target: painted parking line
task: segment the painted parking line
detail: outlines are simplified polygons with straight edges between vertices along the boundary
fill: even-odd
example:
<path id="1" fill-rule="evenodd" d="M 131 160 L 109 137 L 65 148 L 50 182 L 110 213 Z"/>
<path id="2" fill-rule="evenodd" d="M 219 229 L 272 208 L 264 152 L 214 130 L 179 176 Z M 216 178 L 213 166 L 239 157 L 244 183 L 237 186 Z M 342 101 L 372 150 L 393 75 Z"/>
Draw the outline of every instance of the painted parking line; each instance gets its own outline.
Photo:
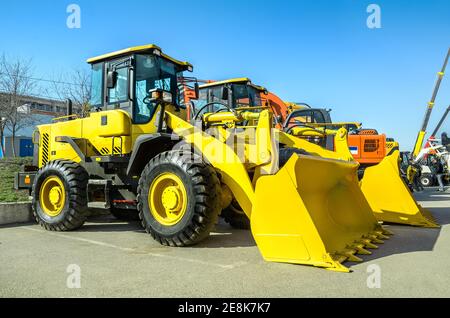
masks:
<path id="1" fill-rule="evenodd" d="M 141 251 L 132 248 L 124 247 L 100 241 L 77 237 L 67 235 L 56 232 L 51 232 L 39 229 L 27 227 L 22 227 L 21 229 L 48 235 L 59 237 L 70 240 L 88 243 L 99 246 L 106 247 L 118 250 L 125 252 L 137 252 L 142 255 L 143 254 L 155 257 L 170 259 L 185 262 L 195 263 L 208 266 L 216 267 L 220 268 L 224 270 L 228 270 L 248 264 L 245 262 L 240 262 L 232 264 L 220 264 L 212 262 L 208 262 L 200 260 L 176 256 L 167 255 L 156 253 L 149 252 L 141 253 Z"/>

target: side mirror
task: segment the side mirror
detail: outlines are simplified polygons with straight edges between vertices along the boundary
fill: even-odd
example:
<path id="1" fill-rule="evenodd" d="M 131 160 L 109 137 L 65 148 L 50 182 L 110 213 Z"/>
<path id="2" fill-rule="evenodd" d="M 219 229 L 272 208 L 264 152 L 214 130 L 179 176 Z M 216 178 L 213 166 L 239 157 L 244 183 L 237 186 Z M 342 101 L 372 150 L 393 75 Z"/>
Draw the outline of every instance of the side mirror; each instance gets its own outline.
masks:
<path id="1" fill-rule="evenodd" d="M 66 102 L 66 115 L 68 116 L 68 120 L 72 120 L 74 118 L 70 117 L 73 115 L 73 103 L 71 99 L 67 99 Z"/>
<path id="2" fill-rule="evenodd" d="M 194 85 L 194 89 L 195 97 L 194 99 L 198 99 L 200 94 L 199 89 L 199 85 L 197 81 Z"/>
<path id="3" fill-rule="evenodd" d="M 118 75 L 117 71 L 108 71 L 107 74 L 107 87 L 108 89 L 112 89 L 116 87 Z"/>
<path id="4" fill-rule="evenodd" d="M 224 100 L 228 101 L 229 97 L 229 90 L 227 86 L 222 86 L 221 88 L 220 95 L 222 100 Z"/>

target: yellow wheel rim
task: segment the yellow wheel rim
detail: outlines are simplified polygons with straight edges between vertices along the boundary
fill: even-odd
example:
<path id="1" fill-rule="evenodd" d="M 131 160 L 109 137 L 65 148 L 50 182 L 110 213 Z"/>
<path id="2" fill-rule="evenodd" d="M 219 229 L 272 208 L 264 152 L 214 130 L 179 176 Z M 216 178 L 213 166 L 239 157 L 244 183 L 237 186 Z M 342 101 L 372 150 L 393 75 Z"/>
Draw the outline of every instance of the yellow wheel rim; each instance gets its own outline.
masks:
<path id="1" fill-rule="evenodd" d="M 150 211 L 153 216 L 161 225 L 172 226 L 178 223 L 183 217 L 187 209 L 187 194 L 186 189 L 181 179 L 176 175 L 172 173 L 163 173 L 156 178 L 150 185 L 148 199 Z"/>
<path id="2" fill-rule="evenodd" d="M 55 217 L 59 215 L 62 211 L 64 207 L 66 198 L 64 185 L 60 178 L 54 176 L 50 176 L 45 179 L 41 186 L 39 195 L 41 208 L 45 214 L 51 217 Z"/>

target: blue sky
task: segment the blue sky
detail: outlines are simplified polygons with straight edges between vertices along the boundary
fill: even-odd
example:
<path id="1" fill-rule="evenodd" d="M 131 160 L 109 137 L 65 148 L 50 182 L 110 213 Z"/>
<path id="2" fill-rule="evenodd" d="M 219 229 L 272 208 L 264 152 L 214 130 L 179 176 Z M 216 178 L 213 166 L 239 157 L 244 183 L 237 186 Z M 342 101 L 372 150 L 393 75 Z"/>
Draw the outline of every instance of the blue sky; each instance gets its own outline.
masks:
<path id="1" fill-rule="evenodd" d="M 206 79 L 221 79 L 245 76 L 264 86 L 286 100 L 307 102 L 315 106 L 332 108 L 334 121 L 362 121 L 366 127 L 375 128 L 398 140 L 402 148 L 409 150 L 412 146 L 419 128 L 439 70 L 450 43 L 450 0 L 415 0 L 365 1 L 361 0 L 271 1 L 242 0 L 140 1 L 84 1 L 39 0 L 31 1 L 2 2 L 0 9 L 0 53 L 34 59 L 36 76 L 49 78 L 52 74 L 86 66 L 85 61 L 88 57 L 131 46 L 150 43 L 160 45 L 167 54 L 194 64 L 194 76 Z M 443 81 L 428 131 L 432 130 L 444 110 L 450 103 L 450 79 L 448 75 Z M 366 27 L 367 5 L 375 3 L 381 7 L 382 29 L 370 29 Z M 71 2 L 81 6 L 81 29 L 68 29 L 66 8 Z M 450 118 L 442 129 L 450 131 Z"/>

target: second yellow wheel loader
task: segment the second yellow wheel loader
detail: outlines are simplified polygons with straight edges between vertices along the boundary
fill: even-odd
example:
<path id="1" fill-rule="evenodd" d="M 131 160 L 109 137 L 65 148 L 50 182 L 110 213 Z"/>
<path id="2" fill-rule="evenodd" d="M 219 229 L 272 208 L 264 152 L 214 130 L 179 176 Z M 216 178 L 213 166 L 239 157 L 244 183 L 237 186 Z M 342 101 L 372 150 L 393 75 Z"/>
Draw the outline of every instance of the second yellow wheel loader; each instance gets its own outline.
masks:
<path id="1" fill-rule="evenodd" d="M 398 144 L 391 142 L 389 154 L 379 163 L 366 168 L 363 171 L 360 183 L 361 189 L 372 209 L 376 218 L 381 221 L 427 227 L 438 227 L 431 213 L 418 204 L 401 177 L 399 169 L 399 153 Z M 332 123 L 329 113 L 323 109 L 306 109 L 293 110 L 281 127 L 286 132 L 280 133 L 280 143 L 287 147 L 302 149 L 317 156 L 348 161 L 355 161 L 348 147 L 347 133 L 341 130 L 337 131 L 336 126 L 347 126 L 352 123 Z M 231 106 L 237 111 L 251 109 L 258 110 L 266 108 L 277 114 L 288 108 L 275 94 L 267 92 L 264 87 L 253 84 L 248 78 L 236 78 L 233 79 L 205 84 L 199 87 L 201 100 L 192 102 L 202 110 L 208 108 L 212 111 L 223 103 Z M 325 141 L 320 146 L 301 138 L 317 139 Z M 234 208 L 232 212 L 237 219 L 239 215 Z M 326 136 L 336 136 L 330 142 Z M 224 96 L 222 92 L 228 92 Z"/>
<path id="2" fill-rule="evenodd" d="M 344 272 L 350 271 L 342 262 L 347 261 L 362 261 L 356 254 L 367 254 L 389 234 L 377 221 L 358 184 L 357 163 L 314 156 L 298 149 L 286 148 L 279 151 L 271 113 L 265 110 L 257 114 L 253 112 L 237 112 L 225 104 L 214 113 L 196 114 L 191 122 L 186 119 L 186 107 L 180 104 L 179 84 L 182 72 L 193 70 L 190 64 L 176 60 L 165 54 L 156 45 L 144 45 L 100 56 L 89 60 L 93 70 L 91 112 L 84 119 L 71 115 L 51 124 L 38 126 L 34 134 L 36 146 L 35 165 L 39 170 L 35 173 L 32 187 L 33 211 L 37 221 L 48 230 L 61 231 L 75 230 L 84 224 L 91 208 L 138 210 L 142 225 L 151 236 L 163 245 L 184 246 L 195 244 L 207 237 L 214 226 L 221 211 L 235 199 L 251 222 L 251 232 L 262 255 L 266 260 L 311 265 Z M 257 118 L 257 126 L 239 124 Z"/>
<path id="3" fill-rule="evenodd" d="M 439 226 L 430 212 L 418 204 L 400 174 L 399 165 L 399 147 L 393 149 L 380 163 L 365 168 L 360 183 L 361 189 L 370 205 L 377 219 L 384 222 L 396 223 L 417 226 L 434 228 Z M 325 136 L 329 135 L 342 136 L 338 138 L 334 138 L 334 143 L 336 152 L 332 152 L 318 146 L 308 143 L 300 142 L 300 138 L 287 138 L 286 144 L 292 147 L 302 147 L 310 152 L 333 158 L 352 161 L 354 160 L 348 146 L 345 130 L 331 130 L 314 127 L 309 127 L 307 135 Z M 299 136 L 305 135 L 305 130 L 295 132 L 294 128 L 293 134 Z"/>

